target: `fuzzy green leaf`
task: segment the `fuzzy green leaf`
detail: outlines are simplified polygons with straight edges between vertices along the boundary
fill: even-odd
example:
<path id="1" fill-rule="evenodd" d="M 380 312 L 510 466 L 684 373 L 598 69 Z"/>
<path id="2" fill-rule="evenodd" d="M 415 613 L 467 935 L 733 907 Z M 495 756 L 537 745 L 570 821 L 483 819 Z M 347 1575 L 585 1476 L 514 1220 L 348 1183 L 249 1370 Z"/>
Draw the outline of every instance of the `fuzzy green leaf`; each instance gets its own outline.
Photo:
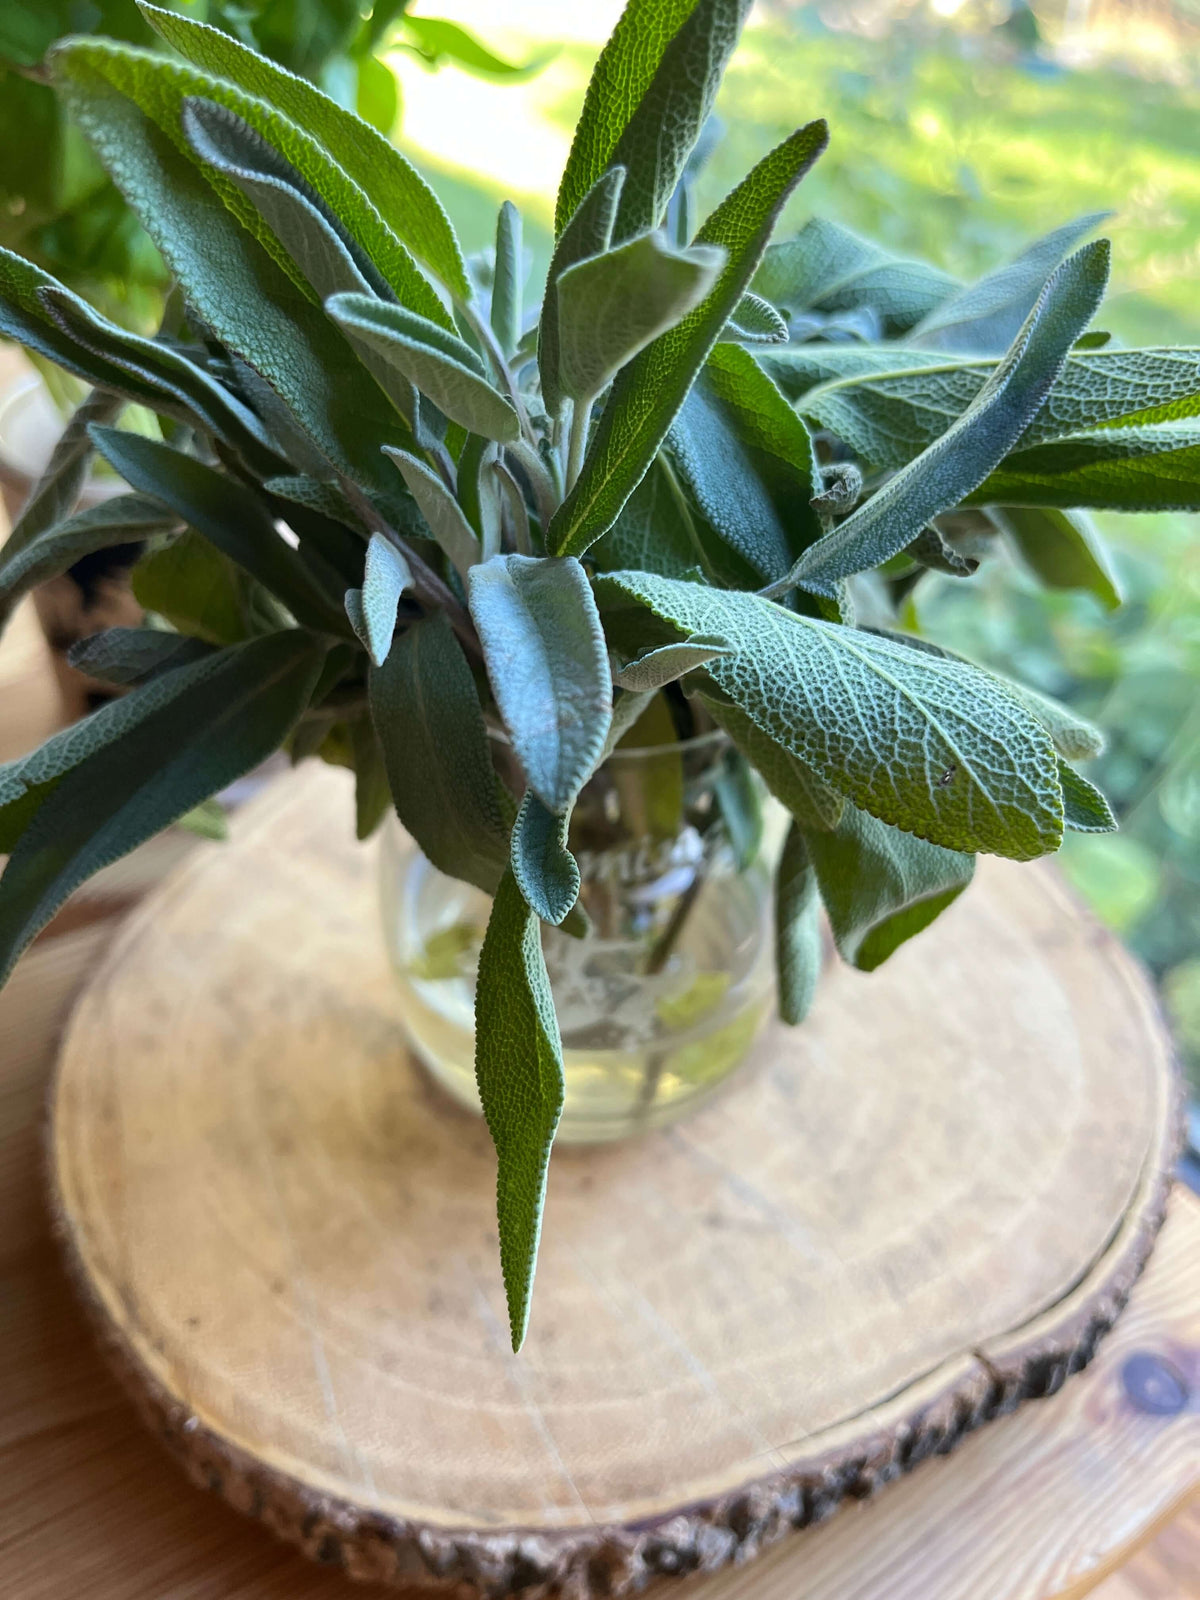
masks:
<path id="1" fill-rule="evenodd" d="M 819 385 L 892 373 L 947 367 L 948 358 L 941 354 L 917 350 L 909 346 L 897 344 L 822 343 L 814 341 L 777 348 L 765 347 L 755 349 L 755 359 L 790 401 L 798 401 Z M 952 365 L 968 367 L 972 364 L 964 360 Z"/>
<path id="2" fill-rule="evenodd" d="M 444 613 L 436 612 L 410 626 L 395 639 L 384 665 L 368 669 L 370 713 L 382 748 L 393 800 L 400 820 L 433 865 L 446 874 L 494 894 L 508 863 L 509 837 L 482 712 L 471 671 Z"/>
<path id="3" fill-rule="evenodd" d="M 517 414 L 509 401 L 497 392 L 482 374 L 481 365 L 468 345 L 402 308 L 358 294 L 339 294 L 327 301 L 326 308 L 354 345 L 382 356 L 429 398 L 444 415 L 470 432 L 509 443 L 520 435 Z"/>
<path id="4" fill-rule="evenodd" d="M 797 822 L 792 821 L 775 874 L 775 950 L 779 1014 L 785 1023 L 794 1027 L 805 1019 L 815 995 L 822 959 L 819 897 L 816 875 L 803 832 Z"/>
<path id="5" fill-rule="evenodd" d="M 541 920 L 553 925 L 560 925 L 576 903 L 580 886 L 579 868 L 567 845 L 570 815 L 556 816 L 548 810 L 531 789 L 526 791 L 513 826 L 511 841 L 511 871 L 526 902 Z"/>
<path id="6" fill-rule="evenodd" d="M 1000 353 L 1010 344 L 1042 293 L 1045 283 L 1070 250 L 1112 214 L 1106 211 L 1083 215 L 1036 241 L 1011 262 L 941 301 L 911 334 L 912 341 L 922 346 L 965 353 Z"/>
<path id="7" fill-rule="evenodd" d="M 726 325 L 725 337 L 743 342 L 756 343 L 786 343 L 788 338 L 787 324 L 767 301 L 748 291 L 742 298 Z"/>
<path id="8" fill-rule="evenodd" d="M 562 392 L 578 403 L 590 403 L 610 384 L 617 372 L 643 348 L 693 309 L 707 295 L 725 262 L 725 251 L 707 245 L 679 251 L 670 248 L 659 233 L 646 233 L 577 263 L 561 273 L 557 285 L 558 341 L 558 379 Z"/>
<path id="9" fill-rule="evenodd" d="M 358 716 L 350 725 L 350 737 L 355 779 L 355 813 L 356 837 L 361 841 L 368 839 L 380 825 L 391 804 L 391 795 L 383 752 L 369 716 Z"/>
<path id="10" fill-rule="evenodd" d="M 318 587 L 295 552 L 282 539 L 270 517 L 250 491 L 216 469 L 165 444 L 120 430 L 93 427 L 93 438 L 104 457 L 130 486 L 162 502 L 184 521 L 282 600 L 297 620 L 318 630 L 343 634 L 347 630 L 339 607 Z"/>
<path id="11" fill-rule="evenodd" d="M 704 522 L 720 542 L 736 553 L 761 583 L 777 580 L 789 570 L 799 553 L 821 537 L 824 529 L 810 501 L 821 492 L 821 481 L 811 440 L 803 422 L 747 351 L 732 343 L 716 345 L 672 426 L 667 445 L 670 460 Z"/>
<path id="12" fill-rule="evenodd" d="M 597 428 L 578 481 L 554 517 L 546 536 L 548 547 L 558 554 L 580 554 L 609 528 L 653 460 L 691 386 L 745 290 L 781 208 L 828 142 L 826 124 L 818 122 L 798 131 L 765 157 L 705 222 L 695 242 L 724 247 L 729 258 L 714 289 L 690 314 L 641 352 L 619 375 Z"/>
<path id="13" fill-rule="evenodd" d="M 555 234 L 562 235 L 590 190 L 612 164 L 619 140 L 653 81 L 668 45 L 695 8 L 696 0 L 630 0 L 596 62 L 561 181 L 556 204 Z"/>
<path id="14" fill-rule="evenodd" d="M 1125 427 L 1100 428 L 1016 451 L 1006 457 L 969 498 L 970 503 L 1137 511 L 1200 510 L 1200 416 L 1180 420 Z"/>
<path id="15" fill-rule="evenodd" d="M 384 483 L 378 449 L 385 442 L 403 443 L 407 433 L 384 396 L 372 387 L 345 381 L 351 351 L 338 331 L 239 224 L 193 161 L 105 76 L 103 52 L 98 62 L 91 59 L 92 43 L 85 40 L 55 53 L 55 72 L 64 100 L 178 279 L 191 306 L 225 345 L 265 381 L 262 388 L 282 403 L 323 457 L 367 486 Z"/>
<path id="16" fill-rule="evenodd" d="M 538 330 L 537 354 L 543 398 L 548 414 L 558 416 L 563 398 L 558 376 L 559 343 L 557 282 L 559 275 L 577 262 L 607 252 L 625 173 L 623 168 L 616 167 L 602 174 L 582 200 L 557 240 L 549 266 Z"/>
<path id="17" fill-rule="evenodd" d="M 212 653 L 212 646 L 196 638 L 159 628 L 141 627 L 137 628 L 115 627 L 85 637 L 72 646 L 67 658 L 72 666 L 90 676 L 116 686 L 131 687 L 206 657 Z"/>
<path id="18" fill-rule="evenodd" d="M 629 572 L 597 578 L 596 593 L 606 607 L 624 602 L 647 608 L 683 633 L 721 634 L 737 648 L 735 657 L 712 661 L 705 671 L 760 729 L 857 804 L 891 824 L 949 848 L 1029 859 L 1058 848 L 1063 817 L 1054 753 L 1046 732 L 998 680 L 975 668 L 859 630 L 792 613 L 762 597 Z"/>
<path id="19" fill-rule="evenodd" d="M 622 688 L 636 692 L 656 691 L 716 658 L 733 654 L 733 647 L 723 638 L 693 635 L 681 643 L 665 645 L 651 650 L 628 662 L 614 673 L 614 682 Z"/>
<path id="20" fill-rule="evenodd" d="M 435 472 L 416 457 L 402 451 L 389 448 L 386 453 L 399 469 L 433 536 L 465 584 L 470 569 L 482 559 L 482 548 L 460 505 Z"/>
<path id="21" fill-rule="evenodd" d="M 899 472 L 834 531 L 803 554 L 788 578 L 813 592 L 834 595 L 838 580 L 881 564 L 906 546 L 933 517 L 958 503 L 985 479 L 1025 430 L 1050 391 L 1076 338 L 1094 314 L 1107 282 L 1110 252 L 1106 240 L 1079 251 L 1056 270 L 1005 358 L 971 404 L 949 430 Z"/>
<path id="22" fill-rule="evenodd" d="M 752 282 L 753 291 L 771 304 L 795 312 L 813 311 L 826 314 L 868 307 L 876 311 L 886 332 L 894 334 L 906 332 L 950 296 L 958 286 L 955 279 L 925 263 L 893 257 L 879 245 L 863 239 L 842 226 L 822 218 L 812 218 L 794 238 L 770 245 Z"/>
<path id="23" fill-rule="evenodd" d="M 716 693 L 705 692 L 704 701 L 714 719 L 758 772 L 772 794 L 806 830 L 837 828 L 845 806 L 844 796 L 826 783 L 790 750 L 764 732 L 738 705 Z"/>
<path id="24" fill-rule="evenodd" d="M 498 1157 L 497 1212 L 502 1273 L 507 1297 L 513 1350 L 519 1351 L 527 1330 L 551 1148 L 563 1105 L 564 1087 L 561 1041 L 542 950 L 537 915 L 529 909 L 511 873 L 506 873 L 496 894 L 480 958 L 476 996 L 476 1078 L 483 1110 Z"/>
<path id="25" fill-rule="evenodd" d="M 159 548 L 152 548 L 135 566 L 130 580 L 135 600 L 148 612 L 157 614 L 173 627 L 214 645 L 228 645 L 244 639 L 250 632 L 246 575 L 223 553 L 198 534 L 189 529 Z"/>
<path id="26" fill-rule="evenodd" d="M 470 569 L 468 588 L 470 611 L 480 637 L 493 695 L 531 788 L 553 814 L 564 814 L 593 770 L 604 747 L 612 716 L 612 686 L 604 634 L 585 571 L 574 558 L 533 558 L 513 555 L 497 557 Z"/>
<path id="27" fill-rule="evenodd" d="M 1095 833 L 1115 832 L 1118 825 L 1105 796 L 1085 778 L 1064 762 L 1059 760 L 1059 776 L 1063 793 L 1065 826 L 1072 831 Z"/>
<path id="28" fill-rule="evenodd" d="M 693 521 L 673 471 L 665 457 L 660 454 L 626 502 L 611 529 L 591 549 L 589 557 L 599 570 L 637 569 L 680 579 L 695 571 L 704 558 Z"/>
<path id="29" fill-rule="evenodd" d="M 6 546 L 0 553 L 0 612 L 6 609 L 35 586 L 57 576 L 86 555 L 118 545 L 137 542 L 173 526 L 176 519 L 157 502 L 132 494 L 112 498 L 51 526 L 11 554 Z"/>
<path id="30" fill-rule="evenodd" d="M 1043 583 L 1055 589 L 1083 589 L 1095 594 L 1109 610 L 1120 606 L 1121 598 L 1099 532 L 1084 513 L 1033 507 L 996 507 L 991 512 L 992 519 L 1009 537 L 1027 564 Z"/>
<path id="31" fill-rule="evenodd" d="M 0 982 L 7 977 L 20 953 L 80 883 L 201 803 L 266 758 L 284 741 L 306 705 L 324 658 L 324 647 L 309 634 L 291 630 L 264 636 L 158 678 L 112 705 L 130 719 L 125 731 L 66 772 L 47 795 L 20 838 L 0 882 Z"/>
<path id="32" fill-rule="evenodd" d="M 470 300 L 471 291 L 457 238 L 435 193 L 406 158 L 381 134 L 315 87 L 218 30 L 165 9 L 143 4 L 141 10 L 153 27 L 189 61 L 204 70 L 240 86 L 247 93 L 274 106 L 328 152 L 334 163 L 361 192 L 391 231 L 462 301 Z"/>
<path id="33" fill-rule="evenodd" d="M 346 591 L 345 607 L 351 623 L 375 666 L 383 666 L 391 647 L 400 597 L 413 584 L 412 573 L 404 556 L 388 538 L 380 534 L 373 534 L 368 547 L 365 560 L 363 587 Z"/>
<path id="34" fill-rule="evenodd" d="M 521 338 L 523 266 L 522 226 L 520 212 L 508 200 L 500 208 L 497 224 L 490 318 L 491 326 L 502 351 L 508 357 L 514 353 Z"/>
<path id="35" fill-rule="evenodd" d="M 928 926 L 966 887 L 974 873 L 975 856 L 941 848 L 893 828 L 852 804 L 846 809 L 837 831 L 809 835 L 808 844 L 837 947 L 844 959 L 864 971 L 874 970 L 904 942 Z"/>

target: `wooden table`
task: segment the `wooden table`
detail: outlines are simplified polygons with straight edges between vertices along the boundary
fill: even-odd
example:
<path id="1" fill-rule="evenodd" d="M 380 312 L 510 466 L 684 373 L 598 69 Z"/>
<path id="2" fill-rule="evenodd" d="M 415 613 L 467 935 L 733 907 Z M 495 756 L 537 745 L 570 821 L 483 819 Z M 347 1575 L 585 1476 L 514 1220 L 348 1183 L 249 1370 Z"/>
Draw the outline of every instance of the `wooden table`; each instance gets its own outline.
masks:
<path id="1" fill-rule="evenodd" d="M 968 1438 L 950 1460 L 927 1462 L 872 1503 L 842 1511 L 823 1527 L 793 1537 L 753 1565 L 665 1590 L 695 1600 L 1061 1600 L 1090 1592 L 1143 1541 L 1171 1522 L 1155 1553 L 1102 1585 L 1102 1600 L 1176 1600 L 1200 1595 L 1200 1511 L 1179 1515 L 1200 1490 L 1200 1200 L 1177 1189 L 1155 1255 L 1126 1312 L 1092 1367 L 1058 1394 Z M 64 1278 L 50 1231 L 43 1196 L 41 1140 L 46 1078 L 70 1001 L 112 935 L 114 920 L 195 843 L 176 834 L 153 844 L 92 882 L 27 956 L 0 1000 L 0 1551 L 1 1591 L 17 1600 L 258 1600 L 350 1597 L 357 1593 L 341 1576 L 309 1565 L 215 1501 L 191 1490 L 140 1424 L 98 1355 Z M 0 653 L 0 750 L 5 756 L 44 732 L 55 716 L 37 638 L 23 617 Z"/>

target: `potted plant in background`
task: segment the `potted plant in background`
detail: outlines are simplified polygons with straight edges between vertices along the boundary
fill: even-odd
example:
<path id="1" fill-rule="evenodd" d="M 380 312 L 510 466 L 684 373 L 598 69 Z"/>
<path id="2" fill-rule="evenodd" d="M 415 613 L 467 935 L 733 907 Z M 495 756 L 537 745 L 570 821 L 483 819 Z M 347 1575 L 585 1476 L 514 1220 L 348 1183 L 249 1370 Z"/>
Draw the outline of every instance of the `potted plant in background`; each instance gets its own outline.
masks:
<path id="1" fill-rule="evenodd" d="M 61 0 L 47 4 L 13 0 L 0 15 L 0 244 L 31 259 L 115 321 L 145 333 L 160 325 L 171 277 L 158 251 L 48 82 L 44 59 L 56 40 L 80 26 L 76 7 Z M 386 136 L 394 132 L 400 113 L 399 84 L 381 53 L 403 48 L 434 68 L 447 61 L 484 77 L 520 79 L 541 65 L 508 63 L 455 23 L 407 16 L 407 0 L 362 9 L 357 0 L 319 0 L 299 22 L 293 5 L 267 0 L 241 6 L 206 0 L 189 12 L 315 83 Z M 93 554 L 38 593 L 38 606 L 69 710 L 83 709 L 82 693 L 104 689 L 66 666 L 65 651 L 76 639 L 113 623 L 138 621 L 138 610 L 128 591 L 128 571 L 139 550 L 136 543 Z M 36 374 L 21 373 L 0 395 L 0 487 L 11 522 L 46 462 L 66 417 L 86 392 L 86 385 L 31 349 Z M 161 43 L 132 0 L 103 0 L 88 19 L 93 32 L 145 47 Z M 86 490 L 93 504 L 117 488 L 116 480 L 102 472 Z"/>
<path id="2" fill-rule="evenodd" d="M 0 775 L 0 947 L 4 971 L 78 883 L 281 747 L 353 768 L 361 838 L 394 809 L 421 857 L 394 836 L 385 857 L 385 908 L 418 1043 L 436 1075 L 466 1096 L 467 1057 L 498 1153 L 501 1256 L 515 1347 L 527 1324 L 549 1150 L 561 1118 L 575 1137 L 635 1130 L 693 1102 L 733 1070 L 769 1006 L 769 928 L 782 1016 L 802 1021 L 820 966 L 822 904 L 842 957 L 868 971 L 938 915 L 968 884 L 978 851 L 1026 861 L 1056 850 L 1065 828 L 1111 829 L 1106 801 L 1071 764 L 1097 751 L 1098 735 L 1063 708 L 914 634 L 904 600 L 931 568 L 967 578 L 999 539 L 1016 540 L 1051 581 L 1112 589 L 1091 529 L 1068 506 L 1200 506 L 1194 444 L 1200 358 L 1194 351 L 1111 351 L 1091 328 L 1106 286 L 1109 250 L 1083 218 L 970 288 L 819 222 L 772 246 L 777 215 L 827 141 L 824 123 L 809 123 L 769 153 L 696 230 L 687 168 L 748 7 L 746 0 L 705 0 L 673 11 L 633 0 L 596 66 L 559 191 L 554 254 L 541 307 L 523 309 L 519 216 L 502 207 L 489 293 L 472 280 L 437 198 L 401 154 L 342 105 L 215 29 L 147 5 L 143 13 L 183 61 L 97 38 L 67 40 L 49 58 L 57 91 L 160 248 L 180 290 L 180 319 L 156 339 L 122 330 L 18 255 L 0 256 L 3 330 L 93 385 L 0 558 L 2 603 L 93 549 L 148 537 L 133 585 L 149 621 L 84 643 L 79 664 L 127 692 Z M 73 512 L 94 450 L 130 485 L 116 501 Z M 130 402 L 163 419 L 160 440 L 115 426 Z M 763 791 L 782 804 L 783 830 L 763 825 Z"/>

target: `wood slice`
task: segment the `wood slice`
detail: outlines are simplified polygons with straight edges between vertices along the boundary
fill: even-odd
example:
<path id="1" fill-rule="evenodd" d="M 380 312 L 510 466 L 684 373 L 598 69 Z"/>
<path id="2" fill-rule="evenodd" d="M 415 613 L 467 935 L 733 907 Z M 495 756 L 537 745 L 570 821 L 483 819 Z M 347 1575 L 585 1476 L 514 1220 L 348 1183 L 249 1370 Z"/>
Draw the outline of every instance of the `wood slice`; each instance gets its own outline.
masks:
<path id="1" fill-rule="evenodd" d="M 202 848 L 133 918 L 76 1009 L 60 1057 L 51 1135 L 56 1201 L 69 1257 L 114 1357 L 153 1426 L 201 1482 L 316 1556 L 362 1578 L 435 1586 L 459 1595 L 629 1595 L 656 1576 L 719 1567 L 865 1494 L 1084 1365 L 1125 1302 L 1161 1220 L 1178 1119 L 1169 1046 L 1141 970 L 1067 896 L 1052 870 L 983 860 L 977 884 L 927 932 L 871 977 L 836 967 L 803 1029 L 769 1028 L 730 1089 L 689 1120 L 636 1142 L 554 1155 L 531 1333 L 521 1357 L 509 1354 L 493 1220 L 494 1160 L 483 1124 L 446 1102 L 408 1057 L 374 907 L 374 851 L 354 845 L 346 775 L 319 768 L 292 775 L 245 812 L 229 845 Z"/>

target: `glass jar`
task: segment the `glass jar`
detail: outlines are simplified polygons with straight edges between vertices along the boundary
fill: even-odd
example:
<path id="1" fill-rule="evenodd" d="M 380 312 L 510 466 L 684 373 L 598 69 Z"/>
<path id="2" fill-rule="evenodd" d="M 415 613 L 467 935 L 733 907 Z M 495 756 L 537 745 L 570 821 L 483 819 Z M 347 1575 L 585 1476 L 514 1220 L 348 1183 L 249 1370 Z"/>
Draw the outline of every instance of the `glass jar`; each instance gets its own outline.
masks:
<path id="1" fill-rule="evenodd" d="M 706 1099 L 741 1064 L 774 1002 L 770 856 L 759 781 L 718 731 L 681 743 L 615 750 L 580 793 L 568 837 L 581 872 L 580 904 L 591 925 L 582 937 L 543 926 L 543 947 L 561 1031 L 565 1074 L 565 1104 L 558 1139 L 584 1144 L 614 1139 L 662 1125 Z M 433 1078 L 461 1102 L 479 1111 L 474 1072 L 474 987 L 491 902 L 486 895 L 437 871 L 391 816 L 386 825 L 381 854 L 382 909 L 388 951 L 404 996 L 404 1019 L 411 1044 Z"/>

